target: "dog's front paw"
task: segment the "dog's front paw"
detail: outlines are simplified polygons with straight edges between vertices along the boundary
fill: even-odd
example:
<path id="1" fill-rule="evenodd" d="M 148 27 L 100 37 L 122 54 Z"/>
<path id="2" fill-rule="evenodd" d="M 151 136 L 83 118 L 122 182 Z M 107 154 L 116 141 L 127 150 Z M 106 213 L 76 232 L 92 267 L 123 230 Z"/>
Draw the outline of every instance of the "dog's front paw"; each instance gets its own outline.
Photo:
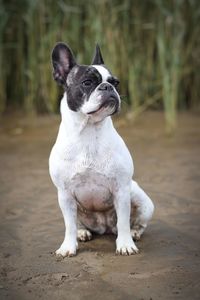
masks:
<path id="1" fill-rule="evenodd" d="M 129 237 L 117 238 L 116 243 L 117 246 L 116 253 L 120 255 L 132 255 L 138 253 L 139 251 L 132 239 L 131 236 Z"/>
<path id="2" fill-rule="evenodd" d="M 71 257 L 76 255 L 76 252 L 78 244 L 75 244 L 75 246 L 71 245 L 68 244 L 70 243 L 63 242 L 59 249 L 58 248 L 55 252 L 56 256 L 60 257 L 60 256 L 64 258 L 65 257 Z"/>
<path id="3" fill-rule="evenodd" d="M 78 237 L 79 241 L 85 242 L 90 240 L 92 239 L 92 235 L 90 231 L 86 229 L 78 229 Z"/>

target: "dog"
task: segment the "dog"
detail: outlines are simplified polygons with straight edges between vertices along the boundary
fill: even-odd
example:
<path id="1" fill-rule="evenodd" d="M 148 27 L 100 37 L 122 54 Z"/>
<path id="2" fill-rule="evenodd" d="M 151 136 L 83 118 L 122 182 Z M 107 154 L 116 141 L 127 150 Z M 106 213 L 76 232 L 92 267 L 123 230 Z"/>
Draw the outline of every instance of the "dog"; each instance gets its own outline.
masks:
<path id="1" fill-rule="evenodd" d="M 139 253 L 134 241 L 140 238 L 153 214 L 154 206 L 149 197 L 132 178 L 134 169 L 131 156 L 124 142 L 115 129 L 112 122 L 111 116 L 119 111 L 121 102 L 118 90 L 119 81 L 105 65 L 100 48 L 97 44 L 94 57 L 91 65 L 78 65 L 72 51 L 66 44 L 61 42 L 56 44 L 52 52 L 53 75 L 55 80 L 64 87 L 64 95 L 61 101 L 61 122 L 56 142 L 52 149 L 49 160 L 49 169 L 51 178 L 58 191 L 58 202 L 64 218 L 65 228 L 64 240 L 56 254 L 63 257 L 76 255 L 78 244 L 77 240 L 88 241 L 92 239 L 92 233 L 102 234 L 109 233 L 117 235 L 116 242 L 116 254 L 129 255 Z"/>

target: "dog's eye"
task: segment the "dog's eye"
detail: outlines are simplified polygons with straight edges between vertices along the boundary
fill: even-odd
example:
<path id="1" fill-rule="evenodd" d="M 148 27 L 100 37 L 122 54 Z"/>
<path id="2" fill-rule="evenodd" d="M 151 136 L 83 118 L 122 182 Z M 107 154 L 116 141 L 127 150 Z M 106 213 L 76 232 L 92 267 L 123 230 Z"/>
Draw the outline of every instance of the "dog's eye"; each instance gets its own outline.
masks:
<path id="1" fill-rule="evenodd" d="M 116 78 L 110 78 L 109 77 L 108 82 L 114 86 L 115 87 L 117 87 L 119 84 L 120 83 L 118 79 Z"/>
<path id="2" fill-rule="evenodd" d="M 119 84 L 120 83 L 119 80 L 115 79 L 113 83 L 113 84 L 116 88 Z"/>
<path id="3" fill-rule="evenodd" d="M 86 87 L 90 87 L 92 84 L 92 80 L 86 80 L 82 82 L 82 85 Z"/>

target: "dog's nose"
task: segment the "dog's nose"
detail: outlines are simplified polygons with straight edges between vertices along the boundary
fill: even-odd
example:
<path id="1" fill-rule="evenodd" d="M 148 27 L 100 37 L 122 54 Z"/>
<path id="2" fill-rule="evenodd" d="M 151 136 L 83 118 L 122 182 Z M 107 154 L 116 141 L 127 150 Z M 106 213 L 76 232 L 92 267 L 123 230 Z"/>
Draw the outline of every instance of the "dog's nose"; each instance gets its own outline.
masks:
<path id="1" fill-rule="evenodd" d="M 109 91 L 113 91 L 113 86 L 111 84 L 107 83 L 101 83 L 98 89 L 98 90 L 102 91 L 106 91 L 104 90 Z"/>

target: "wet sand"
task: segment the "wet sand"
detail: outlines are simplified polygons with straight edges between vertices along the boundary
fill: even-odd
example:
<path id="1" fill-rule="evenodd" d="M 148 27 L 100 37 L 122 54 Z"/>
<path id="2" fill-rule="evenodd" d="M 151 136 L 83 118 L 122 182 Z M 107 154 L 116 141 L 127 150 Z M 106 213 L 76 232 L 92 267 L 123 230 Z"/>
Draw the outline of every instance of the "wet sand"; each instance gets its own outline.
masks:
<path id="1" fill-rule="evenodd" d="M 61 244 L 64 234 L 64 228 L 63 219 L 57 203 L 56 191 L 48 175 L 48 156 L 56 137 L 60 117 L 50 117 L 26 119 L 9 116 L 1 121 L 0 134 L 0 197 L 1 201 L 0 218 L 0 245 L 1 249 L 0 260 L 0 299 L 22 300 L 27 299 L 55 299 L 84 300 L 88 299 L 131 300 L 200 299 L 200 290 L 199 286 L 200 276 L 200 235 L 199 231 L 200 175 L 200 115 L 190 114 L 179 115 L 179 128 L 173 137 L 164 136 L 164 125 L 162 113 L 145 113 L 135 123 L 131 125 L 122 120 L 117 120 L 116 125 L 127 144 L 134 158 L 135 172 L 135 178 L 139 183 L 152 198 L 156 207 L 154 216 L 142 239 L 137 244 L 141 254 L 124 257 L 115 255 L 115 237 L 110 235 L 104 236 L 95 236 L 92 241 L 85 243 L 79 243 L 79 250 L 76 257 L 59 260 L 52 254 Z"/>

